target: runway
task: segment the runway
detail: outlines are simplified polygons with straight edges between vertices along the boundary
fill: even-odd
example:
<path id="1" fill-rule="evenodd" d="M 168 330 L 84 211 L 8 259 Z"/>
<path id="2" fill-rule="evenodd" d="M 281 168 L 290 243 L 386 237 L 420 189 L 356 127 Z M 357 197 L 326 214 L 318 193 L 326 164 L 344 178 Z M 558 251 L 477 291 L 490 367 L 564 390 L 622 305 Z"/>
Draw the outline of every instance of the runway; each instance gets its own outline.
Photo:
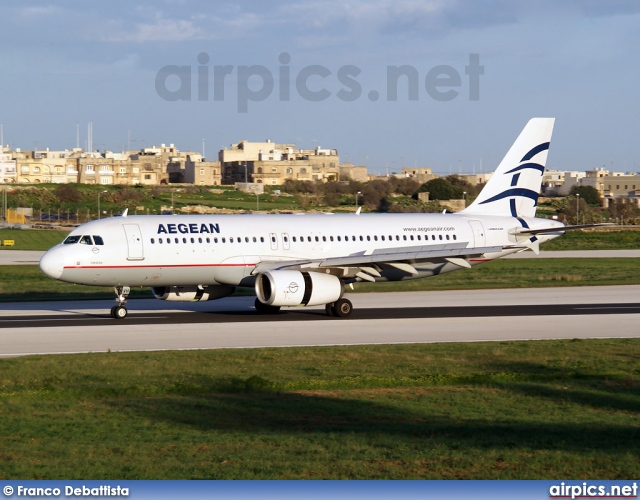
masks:
<path id="1" fill-rule="evenodd" d="M 113 320 L 108 314 L 112 301 L 52 302 L 0 304 L 0 356 L 92 352 L 202 349 L 443 342 L 467 342 L 552 339 L 640 337 L 640 286 L 614 286 L 525 289 L 351 294 L 355 309 L 350 319 L 329 318 L 321 307 L 288 309 L 275 316 L 258 316 L 253 309 L 253 297 L 235 297 L 204 303 L 171 303 L 149 299 L 128 302 L 130 314 L 124 321 Z"/>

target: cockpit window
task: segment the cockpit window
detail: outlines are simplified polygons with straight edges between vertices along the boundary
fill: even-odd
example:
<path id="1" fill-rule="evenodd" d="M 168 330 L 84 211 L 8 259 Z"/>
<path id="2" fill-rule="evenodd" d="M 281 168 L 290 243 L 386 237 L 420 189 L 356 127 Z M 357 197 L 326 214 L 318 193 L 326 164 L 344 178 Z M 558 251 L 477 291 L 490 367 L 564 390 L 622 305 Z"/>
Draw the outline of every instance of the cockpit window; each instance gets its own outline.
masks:
<path id="1" fill-rule="evenodd" d="M 63 242 L 63 244 L 77 244 L 81 237 L 80 235 L 71 235 L 73 236 L 68 236 Z"/>
<path id="2" fill-rule="evenodd" d="M 89 245 L 104 245 L 104 242 L 101 236 L 93 235 L 93 237 L 89 235 L 73 235 L 67 237 L 63 242 L 63 244 L 77 244 L 77 243 Z"/>

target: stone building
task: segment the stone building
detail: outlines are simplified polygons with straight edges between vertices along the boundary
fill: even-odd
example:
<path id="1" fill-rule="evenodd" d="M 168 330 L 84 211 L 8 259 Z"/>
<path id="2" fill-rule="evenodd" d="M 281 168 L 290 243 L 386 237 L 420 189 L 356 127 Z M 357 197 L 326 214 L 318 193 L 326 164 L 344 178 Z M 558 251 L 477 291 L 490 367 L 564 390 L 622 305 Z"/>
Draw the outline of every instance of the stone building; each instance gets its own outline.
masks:
<path id="1" fill-rule="evenodd" d="M 242 141 L 237 144 L 233 144 L 230 149 L 224 149 L 219 152 L 219 158 L 222 170 L 222 184 L 229 184 L 251 182 L 272 185 L 281 185 L 288 179 L 311 181 L 323 181 L 338 180 L 340 176 L 338 151 L 334 149 L 325 149 L 318 147 L 312 150 L 295 149 L 292 144 L 275 144 L 270 141 L 254 143 L 247 141 Z"/>

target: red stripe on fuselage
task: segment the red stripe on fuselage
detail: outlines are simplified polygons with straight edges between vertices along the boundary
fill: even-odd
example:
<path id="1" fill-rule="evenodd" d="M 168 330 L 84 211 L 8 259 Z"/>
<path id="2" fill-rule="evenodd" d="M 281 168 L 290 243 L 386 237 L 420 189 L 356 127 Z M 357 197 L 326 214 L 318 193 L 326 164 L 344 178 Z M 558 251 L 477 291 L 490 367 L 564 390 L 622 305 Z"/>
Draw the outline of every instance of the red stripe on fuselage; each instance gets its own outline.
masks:
<path id="1" fill-rule="evenodd" d="M 120 266 L 65 266 L 64 269 L 120 269 L 143 268 L 176 268 L 199 267 L 253 267 L 257 264 L 185 264 L 183 265 L 142 265 Z"/>

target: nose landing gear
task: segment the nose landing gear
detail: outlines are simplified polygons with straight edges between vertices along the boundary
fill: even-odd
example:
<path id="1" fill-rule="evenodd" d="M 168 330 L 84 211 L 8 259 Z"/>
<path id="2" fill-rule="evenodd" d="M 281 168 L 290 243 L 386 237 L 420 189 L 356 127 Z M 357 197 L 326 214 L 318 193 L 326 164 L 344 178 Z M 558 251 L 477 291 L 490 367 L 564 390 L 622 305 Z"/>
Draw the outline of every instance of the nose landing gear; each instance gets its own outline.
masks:
<path id="1" fill-rule="evenodd" d="M 116 299 L 117 305 L 113 306 L 110 313 L 112 318 L 117 319 L 123 319 L 127 316 L 128 312 L 124 305 L 128 296 L 130 292 L 130 286 L 118 286 L 113 288 L 116 295 Z"/>

